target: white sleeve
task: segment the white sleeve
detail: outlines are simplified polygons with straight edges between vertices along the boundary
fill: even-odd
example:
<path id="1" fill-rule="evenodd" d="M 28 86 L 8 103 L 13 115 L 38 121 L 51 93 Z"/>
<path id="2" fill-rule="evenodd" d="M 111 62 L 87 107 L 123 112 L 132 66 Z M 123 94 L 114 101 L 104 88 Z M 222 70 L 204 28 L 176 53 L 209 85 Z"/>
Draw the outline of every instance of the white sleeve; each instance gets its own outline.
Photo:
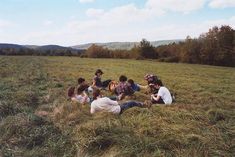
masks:
<path id="1" fill-rule="evenodd" d="M 106 99 L 106 100 L 108 103 L 109 104 L 113 106 L 118 106 L 119 105 L 117 101 L 112 100 L 109 98 Z"/>
<path id="2" fill-rule="evenodd" d="M 161 97 L 163 96 L 163 90 L 164 89 L 160 88 L 157 95 Z"/>
<path id="3" fill-rule="evenodd" d="M 90 113 L 93 114 L 95 113 L 95 111 L 94 107 L 91 106 Z"/>

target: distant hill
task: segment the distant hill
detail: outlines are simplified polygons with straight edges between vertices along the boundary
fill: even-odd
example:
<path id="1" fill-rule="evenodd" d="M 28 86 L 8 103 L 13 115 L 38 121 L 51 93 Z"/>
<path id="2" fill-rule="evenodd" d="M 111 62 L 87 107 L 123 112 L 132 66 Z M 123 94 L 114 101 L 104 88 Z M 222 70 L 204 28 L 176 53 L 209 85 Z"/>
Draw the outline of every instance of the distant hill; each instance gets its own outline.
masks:
<path id="1" fill-rule="evenodd" d="M 58 50 L 61 49 L 59 50 L 68 49 L 73 49 L 69 47 L 65 47 L 57 45 L 43 45 L 45 46 L 40 46 L 36 47 L 36 49 L 43 50 Z"/>
<path id="2" fill-rule="evenodd" d="M 23 45 L 23 46 L 28 48 L 31 49 L 35 49 L 41 46 L 33 45 Z"/>
<path id="3" fill-rule="evenodd" d="M 0 49 L 7 49 L 8 48 L 19 49 L 26 48 L 24 46 L 16 44 L 0 43 Z"/>
<path id="4" fill-rule="evenodd" d="M 102 46 L 109 49 L 117 49 L 128 50 L 134 47 L 134 46 L 139 44 L 139 42 L 110 42 L 106 43 L 91 43 L 78 45 L 72 46 L 70 47 L 77 49 L 87 49 L 93 44 L 95 44 L 99 46 Z M 185 41 L 181 39 L 177 39 L 175 40 L 167 40 L 153 41 L 149 43 L 155 47 L 157 47 L 161 45 L 167 45 L 171 43 L 179 43 L 181 41 Z"/>
<path id="5" fill-rule="evenodd" d="M 61 56 L 66 55 L 79 55 L 85 51 L 84 49 L 75 49 L 71 47 L 65 47 L 57 45 L 46 45 L 42 46 L 32 45 L 22 45 L 14 44 L 0 43 L 0 55 L 57 55 Z"/>

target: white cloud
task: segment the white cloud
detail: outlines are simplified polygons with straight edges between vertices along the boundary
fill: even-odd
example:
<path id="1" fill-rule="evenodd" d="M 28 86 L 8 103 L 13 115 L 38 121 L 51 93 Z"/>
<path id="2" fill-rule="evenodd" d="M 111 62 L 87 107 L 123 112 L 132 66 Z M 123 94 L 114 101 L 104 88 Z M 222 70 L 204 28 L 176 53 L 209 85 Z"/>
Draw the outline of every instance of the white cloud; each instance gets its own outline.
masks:
<path id="1" fill-rule="evenodd" d="M 95 28 L 99 27 L 103 25 L 104 27 L 108 26 L 112 26 L 112 27 L 116 25 L 123 26 L 135 23 L 149 21 L 147 20 L 155 19 L 163 15 L 169 11 L 187 13 L 203 8 L 207 0 L 163 0 L 165 1 L 159 0 L 148 0 L 143 8 L 139 8 L 134 4 L 129 4 L 113 8 L 107 11 L 102 10 L 104 9 L 99 9 L 91 8 L 86 11 L 86 15 L 90 18 L 88 20 L 81 22 L 72 22 L 74 23 L 72 24 L 77 23 L 77 24 L 79 28 L 84 27 L 88 28 L 87 29 L 91 27 Z"/>
<path id="2" fill-rule="evenodd" d="M 211 0 L 211 2 L 209 4 L 210 7 L 213 8 L 224 8 L 231 7 L 235 7 L 235 0 Z"/>
<path id="3" fill-rule="evenodd" d="M 75 45 L 80 43 L 97 42 L 123 41 L 140 41 L 143 37 L 151 41 L 156 40 L 179 39 L 185 39 L 188 34 L 192 37 L 198 37 L 201 33 L 206 32 L 214 26 L 229 25 L 235 29 L 235 16 L 232 17 L 227 19 L 222 19 L 210 21 L 202 21 L 197 23 L 185 25 L 179 24 L 164 24 L 158 27 L 154 25 L 147 28 L 142 26 L 141 22 L 137 24 L 129 24 L 124 27 L 121 25 L 115 25 L 111 27 L 104 24 L 97 25 L 97 21 L 93 21 L 91 20 L 84 23 L 82 22 L 70 21 L 67 25 L 63 25 L 62 24 L 60 28 L 43 31 L 45 30 L 35 30 L 29 33 L 23 33 L 23 35 L 15 36 L 3 35 L 1 39 L 0 38 L 0 42 L 5 42 L 24 44 L 37 44 L 41 45 L 50 44 L 69 45 L 67 46 Z M 4 41 L 1 41 L 3 39 L 4 37 Z"/>
<path id="4" fill-rule="evenodd" d="M 50 20 L 45 20 L 43 23 L 44 26 L 48 26 L 53 25 L 54 22 Z"/>
<path id="5" fill-rule="evenodd" d="M 62 23 L 58 26 L 53 25 L 53 21 L 47 20 L 43 22 L 44 26 L 50 26 L 46 31 L 40 28 L 37 31 L 34 27 L 30 33 L 23 33 L 17 37 L 11 37 L 6 35 L 1 37 L 11 42 L 29 44 L 52 44 L 71 45 L 75 45 L 80 43 L 97 42 L 124 41 L 139 41 L 143 38 L 150 40 L 156 40 L 185 38 L 188 34 L 192 37 L 197 37 L 202 33 L 207 31 L 214 26 L 229 25 L 235 28 L 235 16 L 228 19 L 223 19 L 211 21 L 203 21 L 192 23 L 183 24 L 181 23 L 167 24 L 161 23 L 157 23 L 158 19 L 163 18 L 160 16 L 167 14 L 167 12 L 172 12 L 189 13 L 203 8 L 209 0 L 166 0 L 162 1 L 158 0 L 147 0 L 143 8 L 139 8 L 134 4 L 130 4 L 112 8 L 109 10 L 91 8 L 86 11 L 87 19 L 78 21 L 76 16 L 68 18 L 67 24 Z M 0 20 L 0 28 L 4 28 L 9 26 L 9 22 Z"/>
<path id="6" fill-rule="evenodd" d="M 12 26 L 12 23 L 10 21 L 2 20 L 0 18 L 0 28 L 2 28 Z"/>
<path id="7" fill-rule="evenodd" d="M 89 17 L 99 17 L 103 16 L 104 12 L 104 10 L 102 9 L 97 9 L 91 8 L 86 11 L 86 15 Z"/>
<path id="8" fill-rule="evenodd" d="M 197 23 L 187 25 L 175 24 L 169 26 L 165 25 L 165 26 L 159 28 L 155 28 L 148 30 L 143 33 L 143 35 L 147 35 L 146 38 L 150 40 L 156 40 L 156 36 L 157 37 L 160 39 L 185 39 L 188 35 L 194 38 L 200 37 L 199 36 L 200 34 L 208 32 L 209 29 L 214 27 L 215 26 L 221 27 L 223 25 L 228 25 L 233 28 L 235 28 L 235 16 L 234 16 L 227 19 L 212 20 L 204 21 Z"/>
<path id="9" fill-rule="evenodd" d="M 163 0 L 165 1 L 159 0 L 148 0 L 146 4 L 146 7 L 153 10 L 157 11 L 161 11 L 165 12 L 170 11 L 179 12 L 188 13 L 192 11 L 198 10 L 204 7 L 205 4 L 207 0 Z"/>
<path id="10" fill-rule="evenodd" d="M 81 4 L 82 3 L 90 3 L 96 1 L 94 0 L 79 0 Z"/>

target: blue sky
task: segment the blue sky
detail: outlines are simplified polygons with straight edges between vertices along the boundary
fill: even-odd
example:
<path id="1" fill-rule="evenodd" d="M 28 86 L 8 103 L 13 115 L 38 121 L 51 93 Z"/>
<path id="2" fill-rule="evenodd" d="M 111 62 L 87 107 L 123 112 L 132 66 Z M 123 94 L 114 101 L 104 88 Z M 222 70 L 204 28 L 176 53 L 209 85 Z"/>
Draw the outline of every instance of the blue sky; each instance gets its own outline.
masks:
<path id="1" fill-rule="evenodd" d="M 174 39 L 183 39 L 188 35 L 192 37 L 198 37 L 201 33 L 206 32 L 213 26 L 229 25 L 235 30 L 235 0 L 147 0 L 0 0 L 0 43 L 30 44 L 35 45 L 39 45 L 56 44 L 65 46 L 69 46 L 92 42 L 134 41 L 140 41 L 143 37 L 150 41 Z"/>

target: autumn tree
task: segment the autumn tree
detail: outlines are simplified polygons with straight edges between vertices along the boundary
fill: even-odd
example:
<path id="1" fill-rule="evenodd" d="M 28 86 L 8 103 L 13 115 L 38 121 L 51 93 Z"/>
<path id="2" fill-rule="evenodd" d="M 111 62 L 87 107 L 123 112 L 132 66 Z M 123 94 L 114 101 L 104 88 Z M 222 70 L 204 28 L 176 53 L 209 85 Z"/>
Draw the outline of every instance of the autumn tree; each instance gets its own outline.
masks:
<path id="1" fill-rule="evenodd" d="M 157 56 L 155 52 L 154 48 L 150 43 L 150 42 L 145 39 L 141 39 L 143 40 L 141 41 L 139 46 L 138 47 L 138 52 L 141 57 L 146 58 L 157 58 Z"/>

